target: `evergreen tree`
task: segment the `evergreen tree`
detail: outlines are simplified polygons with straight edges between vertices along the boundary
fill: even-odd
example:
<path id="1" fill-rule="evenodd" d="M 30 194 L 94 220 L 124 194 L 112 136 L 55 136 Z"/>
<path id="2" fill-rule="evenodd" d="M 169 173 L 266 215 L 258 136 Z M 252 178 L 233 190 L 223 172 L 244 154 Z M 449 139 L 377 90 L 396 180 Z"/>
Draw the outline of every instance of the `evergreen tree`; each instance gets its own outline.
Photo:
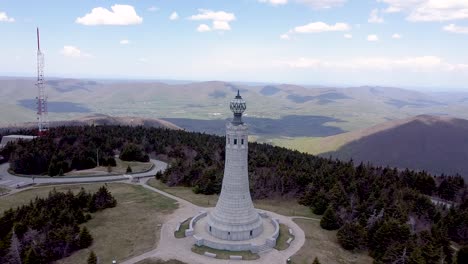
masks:
<path id="1" fill-rule="evenodd" d="M 422 252 L 420 248 L 418 247 L 416 247 L 410 255 L 408 259 L 408 264 L 426 264 L 426 262 L 423 256 L 422 257 Z"/>
<path id="2" fill-rule="evenodd" d="M 312 264 L 321 264 L 316 256 Z"/>
<path id="3" fill-rule="evenodd" d="M 95 253 L 93 252 L 95 251 L 91 251 L 89 255 L 87 260 L 87 264 L 97 264 L 97 257 Z"/>
<path id="4" fill-rule="evenodd" d="M 132 173 L 132 169 L 129 164 L 126 170 L 126 173 Z"/>
<path id="5" fill-rule="evenodd" d="M 160 180 L 162 178 L 163 174 L 160 170 L 155 174 L 155 179 L 158 180 Z"/>
<path id="6" fill-rule="evenodd" d="M 317 194 L 312 203 L 313 213 L 319 215 L 323 215 L 326 210 L 328 206 L 328 202 L 326 197 L 326 193 L 322 190 L 320 190 Z"/>
<path id="7" fill-rule="evenodd" d="M 337 234 L 337 238 L 340 245 L 345 249 L 349 250 L 353 250 L 357 248 L 364 248 L 366 245 L 367 237 L 367 233 L 365 229 L 359 224 L 351 223 L 347 223 L 340 228 Z"/>
<path id="8" fill-rule="evenodd" d="M 92 244 L 93 240 L 92 236 L 91 235 L 86 227 L 83 227 L 80 232 L 79 236 L 79 240 L 78 242 L 79 248 L 86 248 L 90 246 Z"/>
<path id="9" fill-rule="evenodd" d="M 324 229 L 329 230 L 336 230 L 340 228 L 340 224 L 341 220 L 337 216 L 333 207 L 329 206 L 325 212 L 320 222 L 320 226 Z"/>
<path id="10" fill-rule="evenodd" d="M 36 252 L 33 248 L 30 248 L 26 253 L 25 259 L 24 260 L 24 264 L 37 264 L 46 263 L 41 258 Z"/>
<path id="11" fill-rule="evenodd" d="M 422 249 L 422 255 L 424 258 L 427 264 L 436 264 L 440 263 L 440 254 L 441 252 L 436 246 L 433 242 L 432 240 L 431 240 L 426 243 L 426 244 Z"/>
<path id="12" fill-rule="evenodd" d="M 93 203 L 90 209 L 91 212 L 102 210 L 106 208 L 111 208 L 116 206 L 117 202 L 105 186 L 101 186 L 98 191 L 92 196 L 91 201 Z"/>
<path id="13" fill-rule="evenodd" d="M 149 162 L 149 156 L 143 152 L 142 147 L 138 145 L 131 143 L 129 143 L 124 146 L 119 158 L 125 161 L 132 161 Z"/>
<path id="14" fill-rule="evenodd" d="M 458 251 L 457 256 L 457 264 L 464 264 L 468 263 L 468 246 L 464 246 Z"/>
<path id="15" fill-rule="evenodd" d="M 408 240 L 410 236 L 410 232 L 409 228 L 406 224 L 402 224 L 392 218 L 382 223 L 375 232 L 370 236 L 369 243 L 369 247 L 371 251 L 371 255 L 376 259 L 380 259 L 385 253 L 392 245 L 392 244 L 399 245 L 405 244 Z"/>
<path id="16" fill-rule="evenodd" d="M 17 233 L 13 231 L 11 238 L 10 246 L 8 254 L 8 259 L 9 263 L 14 264 L 20 264 L 22 263 L 21 259 L 22 249 L 23 248 L 21 243 L 16 234 Z"/>

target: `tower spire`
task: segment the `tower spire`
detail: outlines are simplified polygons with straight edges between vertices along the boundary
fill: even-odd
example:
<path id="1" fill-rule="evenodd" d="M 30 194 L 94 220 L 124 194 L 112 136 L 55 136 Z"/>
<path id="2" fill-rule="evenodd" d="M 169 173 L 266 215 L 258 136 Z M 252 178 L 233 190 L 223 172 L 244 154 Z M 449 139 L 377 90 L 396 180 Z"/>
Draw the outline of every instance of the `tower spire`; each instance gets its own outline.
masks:
<path id="1" fill-rule="evenodd" d="M 39 29 L 37 26 L 37 50 L 40 51 L 40 40 Z"/>

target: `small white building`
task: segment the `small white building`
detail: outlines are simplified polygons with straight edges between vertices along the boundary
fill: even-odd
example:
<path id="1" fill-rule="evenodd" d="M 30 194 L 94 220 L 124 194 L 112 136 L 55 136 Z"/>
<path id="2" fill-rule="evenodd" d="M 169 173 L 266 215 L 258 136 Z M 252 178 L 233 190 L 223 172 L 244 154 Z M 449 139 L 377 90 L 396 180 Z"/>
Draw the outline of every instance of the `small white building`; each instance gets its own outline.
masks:
<path id="1" fill-rule="evenodd" d="M 0 149 L 7 145 L 10 142 L 16 142 L 20 140 L 23 140 L 28 141 L 36 138 L 36 136 L 24 135 L 6 135 L 8 136 L 3 136 L 0 143 Z"/>

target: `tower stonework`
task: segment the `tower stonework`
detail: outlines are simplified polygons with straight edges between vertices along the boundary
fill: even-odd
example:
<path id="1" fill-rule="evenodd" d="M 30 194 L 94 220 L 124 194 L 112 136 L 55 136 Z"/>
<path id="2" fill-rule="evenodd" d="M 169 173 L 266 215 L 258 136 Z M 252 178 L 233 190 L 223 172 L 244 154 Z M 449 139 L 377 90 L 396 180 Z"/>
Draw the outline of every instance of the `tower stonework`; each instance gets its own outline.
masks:
<path id="1" fill-rule="evenodd" d="M 234 115 L 233 120 L 226 125 L 226 152 L 224 174 L 221 193 L 215 209 L 209 215 L 208 222 L 206 226 L 207 232 L 213 236 L 220 239 L 236 241 L 252 239 L 261 234 L 263 230 L 262 220 L 259 214 L 253 206 L 249 188 L 248 167 L 248 127 L 242 121 L 242 114 L 246 109 L 246 104 L 238 92 L 237 96 L 230 102 L 230 108 Z"/>

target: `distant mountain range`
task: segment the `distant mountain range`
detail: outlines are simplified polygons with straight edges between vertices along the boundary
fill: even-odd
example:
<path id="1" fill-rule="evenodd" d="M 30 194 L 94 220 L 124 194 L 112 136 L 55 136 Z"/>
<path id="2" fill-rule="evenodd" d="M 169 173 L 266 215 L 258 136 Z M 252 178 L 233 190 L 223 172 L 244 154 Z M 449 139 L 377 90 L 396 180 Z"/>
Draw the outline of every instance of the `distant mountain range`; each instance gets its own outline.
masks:
<path id="1" fill-rule="evenodd" d="M 164 120 L 147 118 L 135 117 L 114 117 L 106 115 L 98 114 L 86 116 L 79 118 L 70 120 L 54 121 L 50 122 L 50 127 L 65 126 L 74 126 L 93 125 L 97 126 L 102 125 L 113 125 L 134 126 L 157 127 L 173 129 L 183 129 L 176 125 Z M 26 123 L 6 124 L 0 125 L 0 128 L 34 128 L 38 125 L 33 122 L 24 122 Z"/>
<path id="2" fill-rule="evenodd" d="M 377 165 L 428 171 L 437 174 L 461 174 L 468 180 L 468 120 L 448 117 L 422 115 L 412 118 L 388 122 L 365 129 L 346 133 L 321 139 L 319 143 L 323 149 L 329 149 L 341 145 L 336 151 L 325 152 L 319 155 L 326 157 L 330 156 L 345 160 L 352 159 L 356 162 L 368 162 Z"/>
<path id="3" fill-rule="evenodd" d="M 462 173 L 468 176 L 468 135 L 465 130 L 468 117 L 468 92 L 446 93 L 433 93 L 407 90 L 398 88 L 369 86 L 344 88 L 282 84 L 252 84 L 215 81 L 205 82 L 177 82 L 93 80 L 63 79 L 52 79 L 47 82 L 47 90 L 49 105 L 49 117 L 53 125 L 94 124 L 117 124 L 157 126 L 223 135 L 225 122 L 232 116 L 228 106 L 238 89 L 247 102 L 247 109 L 244 120 L 248 123 L 252 139 L 311 153 L 348 159 L 352 158 L 356 161 L 369 161 L 376 164 L 396 166 L 401 168 L 424 169 L 437 173 Z M 30 126 L 35 126 L 36 114 L 36 89 L 33 78 L 0 78 L 0 126 L 24 126 L 25 121 Z"/>
<path id="4" fill-rule="evenodd" d="M 284 84 L 274 85 L 250 85 L 217 81 L 189 83 L 184 82 L 180 83 L 174 82 L 170 84 L 152 81 L 117 81 L 65 79 L 52 79 L 47 82 L 46 90 L 48 95 L 50 120 L 70 119 L 92 114 L 104 114 L 112 116 L 133 116 L 149 118 L 191 119 L 206 120 L 223 120 L 232 117 L 227 104 L 239 89 L 247 102 L 246 117 L 253 118 L 281 120 L 292 116 L 322 118 L 326 121 L 324 125 L 335 129 L 315 131 L 284 136 L 306 136 L 310 137 L 335 135 L 344 131 L 351 131 L 368 127 L 390 120 L 401 119 L 423 114 L 446 115 L 468 119 L 468 93 L 448 94 L 425 93 L 390 87 L 362 87 L 340 88 L 317 86 L 304 86 Z M 37 91 L 32 78 L 0 78 L 0 123 L 35 122 L 35 99 Z M 304 130 L 315 128 L 304 126 L 298 117 L 293 125 Z M 267 132 L 266 137 L 278 137 L 284 135 Z M 258 137 L 266 136 L 259 130 Z M 208 131 L 215 128 L 207 127 Z"/>

